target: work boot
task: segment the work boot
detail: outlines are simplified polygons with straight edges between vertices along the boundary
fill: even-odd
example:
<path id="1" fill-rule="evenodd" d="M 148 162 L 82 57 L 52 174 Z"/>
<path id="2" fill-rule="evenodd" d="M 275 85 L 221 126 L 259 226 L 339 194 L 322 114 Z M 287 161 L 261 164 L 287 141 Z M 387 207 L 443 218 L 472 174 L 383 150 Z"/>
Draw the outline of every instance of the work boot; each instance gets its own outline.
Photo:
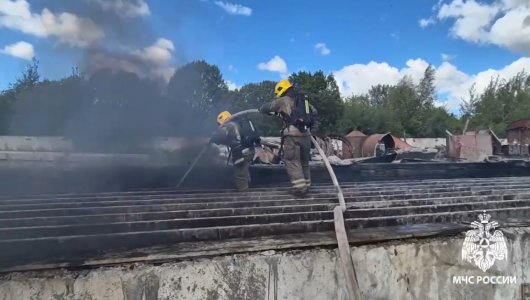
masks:
<path id="1" fill-rule="evenodd" d="M 236 191 L 240 193 L 247 193 L 251 190 L 247 187 L 245 188 L 236 188 Z"/>
<path id="2" fill-rule="evenodd" d="M 305 189 L 295 189 L 293 188 L 288 190 L 288 193 L 298 198 L 305 198 L 307 194 L 307 190 Z"/>

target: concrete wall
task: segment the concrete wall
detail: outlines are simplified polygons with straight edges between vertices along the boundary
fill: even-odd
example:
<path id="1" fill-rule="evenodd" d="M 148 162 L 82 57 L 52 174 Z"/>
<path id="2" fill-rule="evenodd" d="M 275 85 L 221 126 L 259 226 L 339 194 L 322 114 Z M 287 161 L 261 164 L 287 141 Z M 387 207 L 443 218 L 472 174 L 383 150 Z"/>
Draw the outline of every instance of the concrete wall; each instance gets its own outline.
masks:
<path id="1" fill-rule="evenodd" d="M 56 152 L 71 152 L 73 148 L 72 142 L 67 140 L 62 137 L 43 137 L 21 136 L 0 136 L 0 151 L 33 151 Z"/>
<path id="2" fill-rule="evenodd" d="M 345 299 L 344 280 L 336 249 L 314 249 L 303 251 L 275 252 L 271 251 L 245 255 L 238 255 L 162 264 L 163 265 L 138 264 L 77 271 L 50 271 L 8 274 L 0 278 L 0 300 L 34 299 L 74 300 L 156 300 L 202 299 L 210 300 L 225 299 L 235 300 L 306 299 L 316 300 Z M 491 269 L 484 273 L 474 266 L 461 260 L 461 248 L 464 235 L 452 237 L 421 240 L 412 240 L 354 247 L 352 254 L 363 299 L 520 299 L 521 283 L 530 283 L 530 228 L 504 229 L 508 245 L 508 260 L 497 261 Z M 506 276 L 517 276 L 517 285 L 493 285 L 489 284 L 467 285 L 452 284 L 453 275 Z"/>
<path id="3" fill-rule="evenodd" d="M 76 150 L 73 143 L 63 137 L 45 137 L 23 136 L 0 136 L 0 151 L 9 151 L 13 152 L 17 151 L 28 152 L 71 152 Z M 175 137 L 159 137 L 153 139 L 145 144 L 145 148 L 149 150 L 162 151 L 177 151 L 188 146 L 203 145 L 208 142 L 208 138 L 192 138 L 194 139 Z"/>
<path id="4" fill-rule="evenodd" d="M 61 137 L 35 137 L 13 136 L 0 136 L 0 166 L 27 167 L 56 166 L 67 167 L 81 165 L 91 166 L 95 164 L 126 164 L 133 165 L 156 164 L 173 164 L 181 161 L 186 162 L 192 159 L 209 140 L 206 138 L 196 138 L 192 139 L 165 137 L 155 138 L 145 144 L 143 148 L 145 153 L 141 154 L 113 153 L 86 153 L 76 152 L 75 146 L 72 142 Z M 217 147 L 220 152 L 226 152 L 226 147 Z M 224 163 L 227 155 L 225 154 L 221 159 Z"/>
<path id="5" fill-rule="evenodd" d="M 408 138 L 404 139 L 402 138 L 400 139 L 404 141 L 413 147 L 420 148 L 434 148 L 437 146 L 445 146 L 446 144 L 446 138 L 444 137 L 442 138 Z"/>

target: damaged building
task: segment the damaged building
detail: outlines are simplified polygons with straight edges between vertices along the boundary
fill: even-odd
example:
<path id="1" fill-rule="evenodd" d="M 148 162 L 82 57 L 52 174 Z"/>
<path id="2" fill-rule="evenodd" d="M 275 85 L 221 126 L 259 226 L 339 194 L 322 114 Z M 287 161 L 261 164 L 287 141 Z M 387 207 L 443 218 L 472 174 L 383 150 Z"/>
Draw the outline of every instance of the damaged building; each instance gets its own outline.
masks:
<path id="1" fill-rule="evenodd" d="M 496 163 L 472 162 L 434 162 L 382 163 L 371 158 L 389 158 L 395 162 L 397 153 L 411 153 L 415 148 L 388 133 L 368 135 L 355 131 L 343 137 L 317 137 L 328 157 L 343 157 L 332 162 L 344 200 L 342 204 L 326 170 L 315 154 L 311 167 L 314 186 L 309 196 L 301 199 L 288 193 L 289 180 L 277 158 L 281 140 L 277 138 L 264 138 L 251 169 L 251 192 L 238 194 L 231 189 L 230 167 L 223 158 L 216 164 L 198 164 L 181 188 L 174 188 L 190 162 L 153 163 L 146 154 L 141 163 L 134 156 L 117 154 L 111 157 L 77 153 L 71 143 L 62 139 L 4 138 L 0 168 L 0 242 L 3 254 L 0 260 L 0 293 L 6 300 L 33 299 L 101 299 L 221 299 L 225 300 L 286 299 L 394 299 L 421 298 L 487 295 L 480 287 L 462 289 L 448 279 L 432 289 L 423 289 L 441 275 L 473 269 L 474 265 L 461 260 L 459 252 L 469 224 L 485 211 L 514 239 L 509 243 L 510 259 L 522 262 L 517 269 L 508 268 L 512 263 L 496 263 L 492 270 L 497 273 L 509 270 L 519 278 L 528 278 L 528 239 L 519 238 L 529 232 L 530 207 L 525 195 L 530 183 L 530 164 L 519 161 Z M 495 152 L 496 141 L 490 132 L 477 132 L 447 139 L 460 148 L 450 148 L 449 155 L 473 158 L 466 149 L 483 147 L 485 155 Z M 157 138 L 150 145 L 160 151 L 198 153 L 189 146 L 200 145 L 205 141 L 167 138 Z M 510 286 L 497 286 L 499 293 L 514 298 L 520 293 Z M 45 157 L 57 157 L 66 152 L 63 159 L 37 163 Z M 402 275 L 415 284 L 405 284 Z"/>

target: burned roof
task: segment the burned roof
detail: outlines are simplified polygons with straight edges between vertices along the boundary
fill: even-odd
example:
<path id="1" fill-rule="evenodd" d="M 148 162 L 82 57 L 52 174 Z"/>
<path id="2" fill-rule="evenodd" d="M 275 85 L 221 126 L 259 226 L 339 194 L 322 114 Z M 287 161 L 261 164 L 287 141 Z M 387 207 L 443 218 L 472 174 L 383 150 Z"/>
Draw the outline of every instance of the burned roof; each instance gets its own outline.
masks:
<path id="1" fill-rule="evenodd" d="M 523 120 L 518 120 L 513 122 L 507 126 L 506 130 L 513 130 L 522 128 L 525 129 L 530 128 L 530 119 L 521 119 Z"/>
<path id="2" fill-rule="evenodd" d="M 352 131 L 345 136 L 348 137 L 362 137 L 366 136 L 365 134 L 360 131 L 356 130 L 354 130 Z"/>
<path id="3" fill-rule="evenodd" d="M 2 249 L 0 260 L 0 272 L 116 264 L 141 261 L 166 261 L 170 259 L 186 259 L 209 255 L 242 253 L 245 249 L 262 251 L 305 247 L 326 246 L 321 240 L 328 241 L 334 237 L 334 221 L 333 208 L 338 204 L 335 187 L 328 184 L 317 184 L 306 198 L 298 198 L 289 194 L 286 187 L 254 189 L 245 194 L 229 190 L 190 190 L 162 189 L 116 193 L 50 194 L 0 198 L 0 242 Z M 410 233 L 411 226 L 424 225 L 420 235 L 432 234 L 432 224 L 456 224 L 465 219 L 471 219 L 485 209 L 500 221 L 510 218 L 526 220 L 530 217 L 529 199 L 521 196 L 530 190 L 530 177 L 510 177 L 403 180 L 401 175 L 400 180 L 364 182 L 340 182 L 348 208 L 344 215 L 346 230 L 357 232 L 378 228 L 390 228 L 394 226 L 407 226 L 395 232 Z M 372 234 L 363 241 L 370 242 L 379 237 Z M 412 170 L 417 173 L 421 165 L 412 165 Z M 483 165 L 491 168 L 493 164 Z"/>

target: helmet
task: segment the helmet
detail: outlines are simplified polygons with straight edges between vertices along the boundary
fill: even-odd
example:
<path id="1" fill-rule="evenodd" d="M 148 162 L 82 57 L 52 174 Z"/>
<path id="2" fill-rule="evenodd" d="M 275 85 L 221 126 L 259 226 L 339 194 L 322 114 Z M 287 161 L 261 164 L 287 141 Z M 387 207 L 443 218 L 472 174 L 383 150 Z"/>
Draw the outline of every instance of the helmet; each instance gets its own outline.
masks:
<path id="1" fill-rule="evenodd" d="M 231 113 L 227 111 L 222 111 L 217 117 L 217 122 L 220 126 L 221 125 L 227 120 L 231 117 Z"/>
<path id="2" fill-rule="evenodd" d="M 274 91 L 277 97 L 280 97 L 285 94 L 285 93 L 292 85 L 289 81 L 285 80 L 281 80 L 276 84 L 275 89 Z"/>

